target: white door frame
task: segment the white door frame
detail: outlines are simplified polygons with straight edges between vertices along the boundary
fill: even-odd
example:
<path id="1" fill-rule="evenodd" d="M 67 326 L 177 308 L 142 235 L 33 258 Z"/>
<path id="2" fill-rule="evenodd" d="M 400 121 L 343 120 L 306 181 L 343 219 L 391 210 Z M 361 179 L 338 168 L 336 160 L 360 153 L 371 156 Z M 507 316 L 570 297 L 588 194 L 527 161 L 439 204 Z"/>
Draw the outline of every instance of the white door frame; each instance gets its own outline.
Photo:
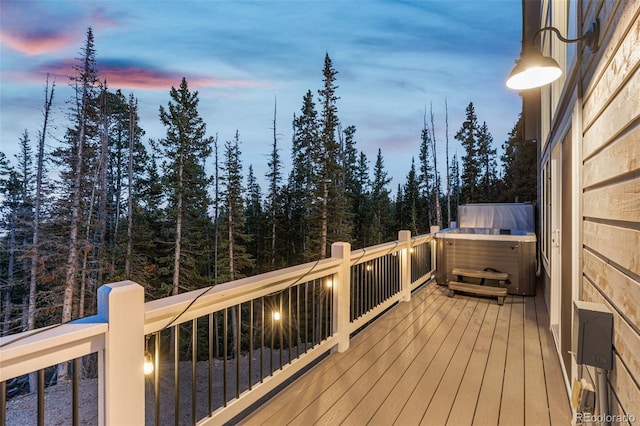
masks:
<path id="1" fill-rule="evenodd" d="M 551 154 L 551 174 L 550 178 L 551 202 L 551 207 L 550 218 L 551 222 L 550 233 L 551 245 L 549 257 L 550 277 L 551 281 L 550 286 L 550 324 L 556 347 L 559 352 L 561 337 L 561 330 L 560 326 L 561 318 L 561 276 L 562 272 L 561 245 L 560 245 L 562 218 L 562 186 L 561 182 L 562 170 L 562 147 L 560 142 L 554 148 Z"/>

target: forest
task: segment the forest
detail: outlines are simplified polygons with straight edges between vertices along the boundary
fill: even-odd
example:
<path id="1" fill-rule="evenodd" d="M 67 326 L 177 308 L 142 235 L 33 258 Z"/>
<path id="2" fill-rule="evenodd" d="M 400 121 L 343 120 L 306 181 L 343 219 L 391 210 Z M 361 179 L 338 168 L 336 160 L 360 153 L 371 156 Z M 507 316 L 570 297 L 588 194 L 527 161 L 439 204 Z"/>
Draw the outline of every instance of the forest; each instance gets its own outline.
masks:
<path id="1" fill-rule="evenodd" d="M 337 72 L 327 52 L 318 90 L 302 94 L 302 102 L 291 123 L 293 129 L 292 148 L 287 158 L 280 150 L 275 105 L 267 174 L 259 177 L 242 160 L 240 128 L 231 140 L 219 141 L 217 136 L 207 136 L 207 125 L 198 112 L 199 92 L 191 90 L 185 78 L 169 91 L 166 105 L 159 106 L 159 119 L 167 133 L 158 140 L 145 139 L 145 131 L 140 126 L 136 95 L 111 89 L 98 72 L 94 36 L 90 27 L 78 59 L 69 73 L 74 98 L 68 100 L 64 137 L 49 151 L 51 109 L 58 105 L 55 83 L 47 79 L 44 86 L 43 120 L 37 131 L 15 135 L 20 151 L 13 160 L 0 153 L 0 337 L 95 314 L 97 290 L 103 284 L 128 279 L 144 285 L 147 301 L 326 257 L 334 241 L 349 241 L 354 249 L 396 240 L 398 230 L 407 229 L 415 235 L 429 232 L 430 226 L 448 227 L 456 218 L 457 205 L 480 202 L 536 202 L 536 144 L 523 140 L 521 119 L 516 122 L 499 156 L 487 124 L 479 121 L 472 101 L 466 108 L 466 118 L 454 135 L 465 151 L 461 158 L 449 155 L 448 118 L 444 140 L 436 137 L 433 113 L 426 110 L 418 150 L 403 182 L 392 189 L 381 149 L 372 160 L 357 148 L 357 126 L 341 123 L 338 107 Z M 445 158 L 436 157 L 444 146 Z"/>

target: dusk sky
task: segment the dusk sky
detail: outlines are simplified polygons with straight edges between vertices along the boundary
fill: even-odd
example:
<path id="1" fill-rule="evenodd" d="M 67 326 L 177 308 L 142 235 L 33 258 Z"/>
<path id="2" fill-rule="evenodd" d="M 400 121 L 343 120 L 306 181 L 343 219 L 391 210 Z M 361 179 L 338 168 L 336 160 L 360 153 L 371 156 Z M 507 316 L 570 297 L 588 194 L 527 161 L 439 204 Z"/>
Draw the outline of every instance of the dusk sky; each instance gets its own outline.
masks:
<path id="1" fill-rule="evenodd" d="M 199 113 L 206 123 L 208 136 L 217 134 L 221 145 L 239 131 L 245 176 L 250 164 L 261 181 L 266 171 L 267 156 L 273 136 L 272 123 L 275 103 L 277 99 L 277 131 L 286 175 L 290 169 L 291 122 L 294 114 L 299 114 L 304 94 L 310 89 L 315 95 L 321 86 L 325 52 L 330 56 L 337 74 L 338 115 L 343 128 L 355 124 L 357 148 L 365 152 L 373 167 L 378 147 L 382 152 L 393 190 L 404 182 L 413 156 L 417 162 L 424 112 L 433 104 L 440 161 L 444 163 L 445 99 L 448 104 L 450 154 L 464 155 L 454 136 L 464 121 L 467 104 L 473 101 L 480 124 L 486 122 L 498 149 L 516 122 L 521 106 L 519 95 L 505 88 L 504 81 L 520 51 L 521 29 L 521 0 L 421 1 L 375 1 L 371 0 L 281 1 L 165 1 L 1 0 L 0 9 L 0 147 L 13 161 L 21 134 L 27 128 L 35 151 L 38 131 L 41 127 L 46 73 L 55 79 L 54 126 L 49 143 L 50 150 L 64 133 L 71 91 L 68 79 L 85 40 L 88 26 L 94 30 L 97 68 L 111 90 L 121 89 L 126 97 L 131 92 L 138 100 L 145 141 L 163 138 L 167 132 L 159 121 L 158 108 L 168 104 L 170 86 L 178 87 L 184 75 L 191 90 L 199 91 Z"/>

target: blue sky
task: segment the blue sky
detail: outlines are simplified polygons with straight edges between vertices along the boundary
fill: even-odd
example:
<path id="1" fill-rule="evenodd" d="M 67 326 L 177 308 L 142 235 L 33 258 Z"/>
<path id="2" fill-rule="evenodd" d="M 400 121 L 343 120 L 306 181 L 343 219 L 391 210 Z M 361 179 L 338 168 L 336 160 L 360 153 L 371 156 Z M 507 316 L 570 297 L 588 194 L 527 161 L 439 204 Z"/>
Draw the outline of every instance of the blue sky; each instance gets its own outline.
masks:
<path id="1" fill-rule="evenodd" d="M 324 55 L 329 54 L 337 71 L 338 114 L 343 127 L 355 124 L 357 145 L 374 164 L 377 150 L 381 148 L 393 190 L 405 181 L 412 157 L 417 158 L 425 109 L 433 105 L 440 161 L 444 163 L 445 99 L 448 104 L 450 153 L 464 154 L 453 137 L 464 121 L 467 104 L 473 101 L 479 121 L 486 122 L 498 148 L 506 139 L 522 108 L 519 96 L 503 84 L 520 51 L 521 27 L 521 0 L 404 1 L 342 0 L 309 1 L 239 0 L 162 1 L 2 0 L 0 15 L 0 149 L 13 159 L 20 135 L 27 129 L 34 143 L 42 123 L 43 90 L 47 72 L 55 77 L 54 124 L 50 146 L 63 134 L 71 91 L 67 80 L 85 39 L 87 28 L 93 27 L 98 71 L 112 90 L 121 89 L 125 95 L 132 93 L 138 100 L 145 140 L 162 138 L 166 133 L 158 118 L 159 105 L 167 106 L 171 86 L 178 86 L 183 75 L 200 97 L 199 112 L 207 124 L 208 135 L 218 134 L 220 143 L 232 139 L 238 129 L 245 173 L 251 163 L 258 179 L 266 173 L 267 156 L 273 135 L 272 126 L 274 103 L 277 99 L 277 131 L 286 174 L 289 168 L 292 117 L 299 113 L 306 90 L 316 93 L 321 86 Z"/>

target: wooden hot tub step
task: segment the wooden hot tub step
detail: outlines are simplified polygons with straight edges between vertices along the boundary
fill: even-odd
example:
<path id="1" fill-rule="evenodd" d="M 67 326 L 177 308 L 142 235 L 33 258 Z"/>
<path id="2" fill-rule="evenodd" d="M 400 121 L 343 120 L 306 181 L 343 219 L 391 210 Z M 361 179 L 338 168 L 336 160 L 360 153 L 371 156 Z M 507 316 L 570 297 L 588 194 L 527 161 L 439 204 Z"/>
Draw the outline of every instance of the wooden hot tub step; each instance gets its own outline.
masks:
<path id="1" fill-rule="evenodd" d="M 477 294 L 478 295 L 497 296 L 498 304 L 503 305 L 505 296 L 507 295 L 507 289 L 502 287 L 489 286 L 474 284 L 459 282 L 452 281 L 448 283 L 449 293 L 449 297 L 453 297 L 456 291 L 460 291 Z"/>
<path id="2" fill-rule="evenodd" d="M 468 269 L 462 268 L 452 268 L 452 274 L 461 277 L 465 277 L 483 279 L 488 279 L 500 281 L 506 281 L 508 278 L 508 274 L 503 272 L 488 271 Z"/>

